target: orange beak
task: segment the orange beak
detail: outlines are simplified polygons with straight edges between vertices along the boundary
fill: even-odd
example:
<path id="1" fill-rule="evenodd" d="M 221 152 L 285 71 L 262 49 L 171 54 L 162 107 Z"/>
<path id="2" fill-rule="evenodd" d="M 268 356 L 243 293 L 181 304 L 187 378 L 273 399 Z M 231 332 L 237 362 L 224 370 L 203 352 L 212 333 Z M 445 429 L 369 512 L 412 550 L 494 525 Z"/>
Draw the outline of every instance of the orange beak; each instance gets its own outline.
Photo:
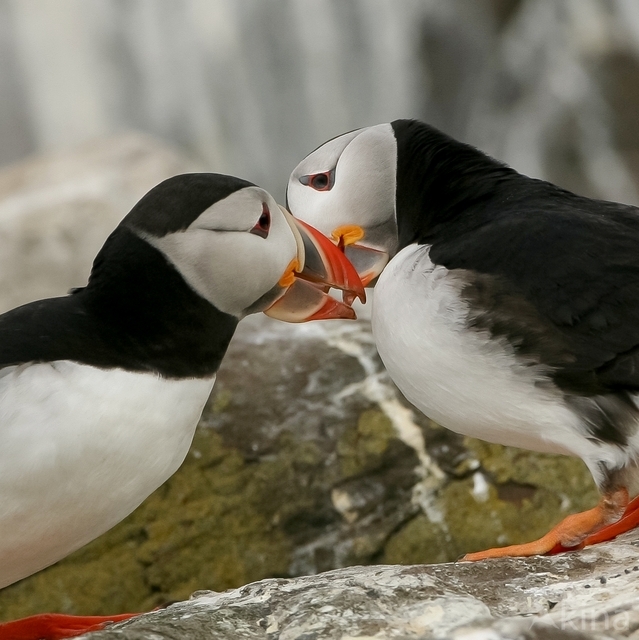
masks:
<path id="1" fill-rule="evenodd" d="M 344 319 L 356 319 L 356 313 L 350 306 L 356 297 L 365 302 L 366 298 L 364 286 L 356 270 L 341 250 L 315 228 L 295 218 L 282 207 L 286 218 L 293 231 L 298 247 L 297 258 L 292 261 L 278 283 L 286 292 L 264 312 L 266 315 L 289 322 L 303 322 L 314 320 L 337 318 Z M 331 287 L 343 290 L 343 303 L 328 294 Z"/>
<path id="2" fill-rule="evenodd" d="M 362 228 L 356 225 L 347 225 L 333 229 L 332 236 L 338 247 L 342 250 L 349 261 L 356 270 L 364 286 L 368 286 L 382 271 L 388 262 L 390 257 L 388 252 L 372 248 L 359 243 L 360 240 L 364 238 L 365 232 Z"/>

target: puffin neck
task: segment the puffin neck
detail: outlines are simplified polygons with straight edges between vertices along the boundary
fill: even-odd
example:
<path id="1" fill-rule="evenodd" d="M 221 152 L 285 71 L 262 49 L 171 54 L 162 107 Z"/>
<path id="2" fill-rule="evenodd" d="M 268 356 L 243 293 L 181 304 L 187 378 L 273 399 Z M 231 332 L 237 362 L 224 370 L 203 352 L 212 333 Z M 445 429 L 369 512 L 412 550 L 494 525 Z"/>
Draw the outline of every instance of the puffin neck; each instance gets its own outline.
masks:
<path id="1" fill-rule="evenodd" d="M 457 141 L 430 126 L 415 120 L 399 120 L 391 123 L 397 140 L 397 168 L 396 209 L 399 237 L 399 250 L 415 242 L 430 244 L 444 225 L 453 221 L 472 225 L 471 220 L 463 220 L 464 214 L 475 209 L 521 180 L 525 178 L 512 169 L 493 159 L 471 146 Z"/>
<path id="2" fill-rule="evenodd" d="M 95 322 L 100 341 L 113 356 L 113 365 L 133 370 L 151 370 L 167 377 L 206 377 L 214 374 L 219 366 L 239 320 L 235 317 L 221 311 L 200 296 L 189 286 L 171 263 L 157 250 L 126 226 L 122 225 L 113 232 L 96 258 L 88 285 L 76 294 L 78 301 Z"/>

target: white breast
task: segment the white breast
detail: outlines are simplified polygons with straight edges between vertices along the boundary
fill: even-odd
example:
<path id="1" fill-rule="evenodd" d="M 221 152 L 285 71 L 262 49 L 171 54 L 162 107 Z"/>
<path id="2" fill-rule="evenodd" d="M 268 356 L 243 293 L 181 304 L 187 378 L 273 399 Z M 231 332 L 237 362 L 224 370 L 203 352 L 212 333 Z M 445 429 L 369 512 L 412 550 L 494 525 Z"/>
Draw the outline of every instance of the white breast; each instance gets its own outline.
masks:
<path id="1" fill-rule="evenodd" d="M 201 412 L 213 386 L 214 379 L 167 380 L 151 374 L 99 369 L 66 361 L 5 368 L 0 373 L 0 588 L 49 565 L 90 541 L 123 519 L 180 466 L 188 450 Z"/>
<path id="2" fill-rule="evenodd" d="M 372 318 L 374 336 L 381 357 L 395 383 L 411 402 L 433 420 L 454 431 L 493 442 L 547 452 L 571 453 L 589 461 L 608 458 L 615 465 L 621 461 L 619 448 L 596 445 L 586 439 L 579 419 L 564 403 L 561 393 L 548 384 L 538 385 L 544 376 L 544 369 L 538 365 L 518 361 L 506 339 L 491 339 L 488 333 L 471 330 L 467 327 L 468 305 L 459 295 L 463 284 L 460 275 L 430 262 L 428 246 L 411 245 L 403 249 L 387 266 L 375 287 Z"/>

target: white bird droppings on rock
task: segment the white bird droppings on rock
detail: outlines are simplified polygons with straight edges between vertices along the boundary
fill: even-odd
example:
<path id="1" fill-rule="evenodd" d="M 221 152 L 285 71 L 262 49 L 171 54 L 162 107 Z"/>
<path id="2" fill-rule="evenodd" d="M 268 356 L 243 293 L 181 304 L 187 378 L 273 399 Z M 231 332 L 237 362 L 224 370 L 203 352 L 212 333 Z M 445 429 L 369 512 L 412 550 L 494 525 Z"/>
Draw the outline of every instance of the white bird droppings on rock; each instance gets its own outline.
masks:
<path id="1" fill-rule="evenodd" d="M 476 501 L 480 503 L 486 502 L 489 497 L 489 486 L 483 473 L 478 471 L 473 474 L 473 487 L 472 494 Z"/>

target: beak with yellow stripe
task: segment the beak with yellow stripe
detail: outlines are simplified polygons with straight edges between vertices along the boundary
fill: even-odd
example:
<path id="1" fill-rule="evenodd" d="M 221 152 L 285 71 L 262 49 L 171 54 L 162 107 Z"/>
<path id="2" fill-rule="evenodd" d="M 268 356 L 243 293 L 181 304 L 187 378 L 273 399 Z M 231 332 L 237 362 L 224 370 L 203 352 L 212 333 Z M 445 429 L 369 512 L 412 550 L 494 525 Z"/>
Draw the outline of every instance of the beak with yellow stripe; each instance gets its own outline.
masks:
<path id="1" fill-rule="evenodd" d="M 382 271 L 390 259 L 389 252 L 367 246 L 360 242 L 365 236 L 365 232 L 362 227 L 355 225 L 346 225 L 335 228 L 331 233 L 331 237 L 358 273 L 364 287 L 369 286 Z"/>
<path id="2" fill-rule="evenodd" d="M 301 322 L 324 319 L 355 319 L 356 315 L 351 305 L 356 297 L 365 302 L 366 297 L 363 283 L 356 269 L 349 261 L 342 250 L 313 227 L 295 218 L 284 208 L 280 207 L 294 235 L 297 245 L 297 256 L 289 264 L 279 281 L 278 285 L 282 290 L 282 294 L 264 313 L 271 317 L 289 322 Z M 331 287 L 342 291 L 344 301 L 339 301 L 328 293 Z"/>

